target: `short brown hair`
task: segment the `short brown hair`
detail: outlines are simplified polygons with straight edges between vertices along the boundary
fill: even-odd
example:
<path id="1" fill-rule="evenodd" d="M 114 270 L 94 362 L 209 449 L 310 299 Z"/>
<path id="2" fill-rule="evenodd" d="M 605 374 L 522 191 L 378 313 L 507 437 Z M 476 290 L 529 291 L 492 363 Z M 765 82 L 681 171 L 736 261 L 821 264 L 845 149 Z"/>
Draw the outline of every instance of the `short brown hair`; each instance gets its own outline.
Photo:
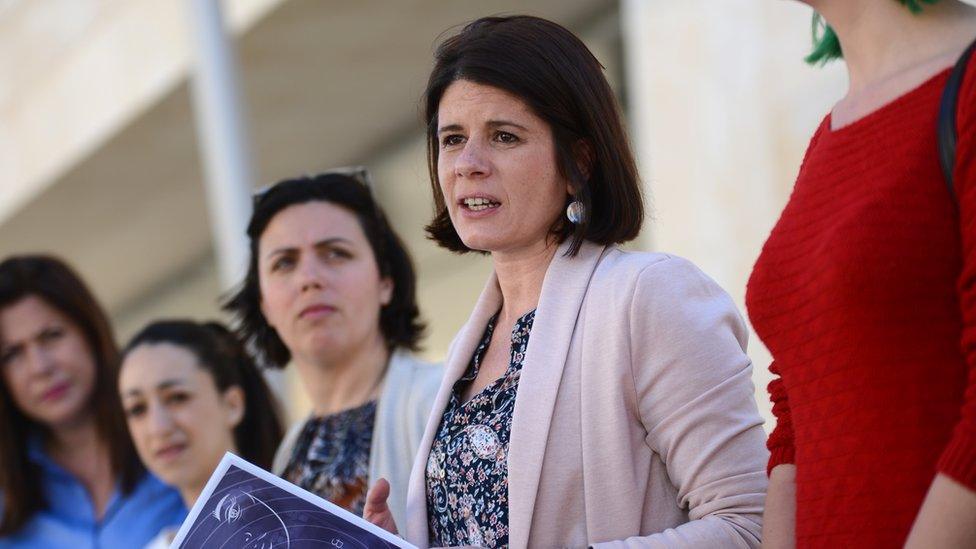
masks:
<path id="1" fill-rule="evenodd" d="M 528 16 L 481 18 L 465 26 L 461 32 L 443 41 L 436 50 L 434 68 L 430 75 L 425 93 L 425 119 L 427 126 L 427 157 L 435 205 L 435 216 L 426 229 L 430 238 L 445 248 L 461 253 L 471 251 L 461 240 L 450 220 L 437 175 L 438 145 L 437 131 L 439 103 L 446 89 L 455 81 L 464 80 L 501 89 L 523 100 L 553 131 L 558 169 L 574 191 L 572 199 L 583 202 L 586 214 L 580 223 L 571 224 L 560 218 L 551 229 L 560 241 L 573 237 L 569 255 L 575 255 L 584 239 L 604 245 L 629 241 L 639 234 L 644 218 L 642 193 L 635 163 L 614 95 L 603 73 L 603 67 L 578 37 L 560 25 L 544 19 Z M 585 147 L 590 164 L 585 175 L 577 163 L 580 145 Z"/>

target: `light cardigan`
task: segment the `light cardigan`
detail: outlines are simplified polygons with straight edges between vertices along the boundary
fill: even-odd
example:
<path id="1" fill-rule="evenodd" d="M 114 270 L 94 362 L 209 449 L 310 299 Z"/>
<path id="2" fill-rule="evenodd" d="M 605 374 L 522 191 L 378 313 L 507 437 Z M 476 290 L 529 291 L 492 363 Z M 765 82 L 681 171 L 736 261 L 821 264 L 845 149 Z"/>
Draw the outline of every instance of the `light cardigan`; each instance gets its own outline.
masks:
<path id="1" fill-rule="evenodd" d="M 758 547 L 766 485 L 765 436 L 754 399 L 750 361 L 745 352 L 747 329 L 727 294 L 690 262 L 670 255 L 626 252 L 585 242 L 576 258 L 564 257 L 568 243 L 560 246 L 546 273 L 523 365 L 514 409 L 508 459 L 510 547 Z M 503 304 L 496 276 L 492 274 L 470 318 L 453 341 L 445 365 L 445 372 L 410 479 L 406 523 L 398 523 L 407 540 L 421 548 L 429 545 L 425 471 L 429 450 L 454 384 L 464 372 L 489 320 Z"/>
<path id="2" fill-rule="evenodd" d="M 405 520 L 406 491 L 412 463 L 424 433 L 433 400 L 443 374 L 442 366 L 424 362 L 405 351 L 398 349 L 391 356 L 376 409 L 368 467 L 368 481 L 370 486 L 379 478 L 386 478 L 392 487 L 387 501 L 395 520 L 401 521 Z M 302 428 L 310 417 L 292 425 L 276 452 L 271 470 L 280 477 L 285 471 Z"/>

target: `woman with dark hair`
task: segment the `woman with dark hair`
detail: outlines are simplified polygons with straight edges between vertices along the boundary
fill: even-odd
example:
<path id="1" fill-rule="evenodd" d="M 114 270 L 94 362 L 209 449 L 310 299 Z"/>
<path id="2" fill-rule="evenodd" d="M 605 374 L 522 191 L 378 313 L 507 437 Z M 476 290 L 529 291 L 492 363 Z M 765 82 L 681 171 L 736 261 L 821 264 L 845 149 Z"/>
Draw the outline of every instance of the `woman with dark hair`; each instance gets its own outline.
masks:
<path id="1" fill-rule="evenodd" d="M 946 127 L 957 136 L 955 155 L 940 156 L 937 133 L 941 99 L 954 65 L 976 36 L 976 9 L 955 0 L 808 0 L 815 11 L 816 46 L 808 60 L 816 63 L 844 57 L 850 80 L 847 93 L 824 118 L 810 142 L 788 203 L 762 250 L 748 284 L 746 303 L 755 329 L 772 353 L 774 379 L 768 386 L 777 423 L 768 440 L 770 481 L 765 520 L 768 547 L 976 547 L 976 73 L 975 60 L 960 65 L 957 105 L 944 111 L 956 119 Z"/>
<path id="2" fill-rule="evenodd" d="M 219 323 L 199 323 L 188 320 L 168 320 L 151 323 L 134 336 L 123 351 L 118 388 L 133 441 L 145 465 L 164 482 L 178 490 L 187 508 L 192 507 L 224 454 L 230 451 L 265 469 L 270 469 L 275 451 L 283 436 L 277 405 L 260 371 L 237 338 Z M 160 547 L 167 547 L 176 529 L 166 529 L 157 538 Z"/>
<path id="3" fill-rule="evenodd" d="M 635 238 L 642 224 L 643 206 L 636 168 L 614 97 L 597 60 L 576 36 L 555 23 L 531 16 L 480 18 L 440 45 L 426 91 L 427 143 L 436 217 L 428 228 L 432 238 L 452 251 L 489 253 L 495 268 L 470 318 L 451 345 L 444 376 L 409 484 L 405 537 L 418 546 L 553 547 L 617 546 L 728 547 L 758 546 L 766 483 L 764 435 L 753 395 L 750 359 L 745 355 L 746 327 L 726 293 L 688 261 L 664 254 L 622 252 L 615 245 Z M 381 482 L 370 491 L 365 516 L 377 525 L 397 530 L 383 498 L 390 487 Z"/>
<path id="4" fill-rule="evenodd" d="M 180 523 L 186 514 L 178 494 L 145 471 L 128 435 L 116 388 L 117 351 L 108 318 L 80 278 L 60 260 L 44 256 L 15 256 L 0 262 L 0 368 L 2 372 L 0 407 L 0 490 L 3 502 L 0 529 L 0 547 L 141 547 L 163 527 Z"/>
<path id="5" fill-rule="evenodd" d="M 408 253 L 372 197 L 364 170 L 351 173 L 337 171 L 280 182 L 255 196 L 254 211 L 247 230 L 251 255 L 248 273 L 238 292 L 224 306 L 239 318 L 239 335 L 257 350 L 269 366 L 281 368 L 292 361 L 313 406 L 312 416 L 291 428 L 279 450 L 272 470 L 286 479 L 360 515 L 369 483 L 383 477 L 401 488 L 392 494 L 393 514 L 403 516 L 406 482 L 442 371 L 413 357 L 423 331 L 415 296 L 415 273 Z"/>

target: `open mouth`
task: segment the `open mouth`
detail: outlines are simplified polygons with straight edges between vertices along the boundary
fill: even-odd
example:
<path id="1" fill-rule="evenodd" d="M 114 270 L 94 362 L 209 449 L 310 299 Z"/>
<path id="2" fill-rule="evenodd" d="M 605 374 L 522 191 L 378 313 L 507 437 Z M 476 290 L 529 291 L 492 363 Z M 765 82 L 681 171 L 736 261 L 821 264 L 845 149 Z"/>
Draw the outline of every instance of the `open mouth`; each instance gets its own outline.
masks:
<path id="1" fill-rule="evenodd" d="M 491 200 L 487 198 L 466 198 L 461 201 L 462 205 L 467 209 L 473 211 L 482 211 L 499 207 L 500 203 Z"/>

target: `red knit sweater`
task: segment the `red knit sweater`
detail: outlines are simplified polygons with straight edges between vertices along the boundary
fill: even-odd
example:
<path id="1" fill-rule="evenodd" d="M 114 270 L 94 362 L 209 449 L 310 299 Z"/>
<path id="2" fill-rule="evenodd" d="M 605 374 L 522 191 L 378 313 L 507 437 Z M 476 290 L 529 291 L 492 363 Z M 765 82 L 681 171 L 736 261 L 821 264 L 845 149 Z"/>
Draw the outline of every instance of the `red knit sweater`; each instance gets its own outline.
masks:
<path id="1" fill-rule="evenodd" d="M 958 213 L 946 189 L 937 159 L 936 112 L 948 70 L 880 109 L 846 127 L 832 132 L 828 115 L 812 138 L 789 202 L 764 247 L 747 286 L 747 306 L 754 328 L 773 355 L 772 373 L 779 375 L 769 386 L 777 424 L 769 439 L 770 469 L 782 463 L 796 463 L 797 547 L 901 547 L 937 471 L 976 491 L 976 73 L 972 63 L 960 95 L 958 156 L 955 173 Z"/>

